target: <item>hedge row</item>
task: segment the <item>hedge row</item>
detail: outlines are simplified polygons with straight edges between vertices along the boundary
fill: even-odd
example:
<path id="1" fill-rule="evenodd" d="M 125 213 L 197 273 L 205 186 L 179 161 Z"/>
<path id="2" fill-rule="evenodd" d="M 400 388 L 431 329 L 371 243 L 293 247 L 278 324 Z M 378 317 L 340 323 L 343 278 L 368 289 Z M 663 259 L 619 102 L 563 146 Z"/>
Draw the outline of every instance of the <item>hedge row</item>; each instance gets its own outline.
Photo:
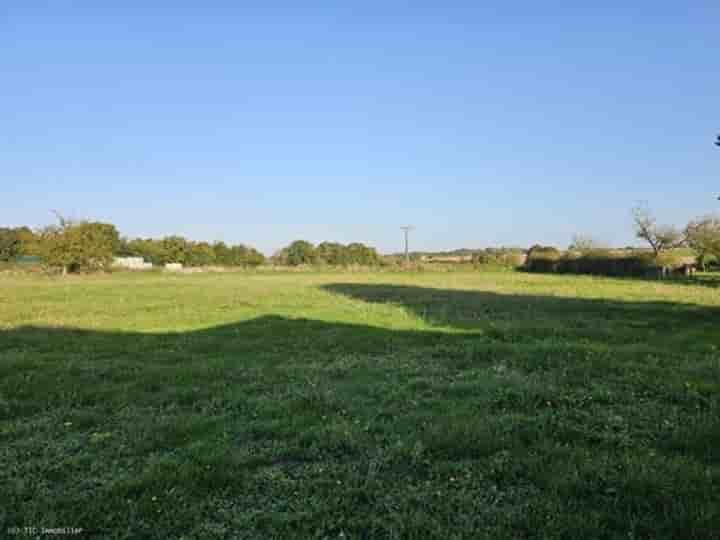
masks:
<path id="1" fill-rule="evenodd" d="M 646 251 L 606 250 L 595 250 L 581 253 L 577 252 L 563 252 L 547 249 L 531 250 L 524 267 L 527 271 L 547 273 L 565 273 L 598 275 L 622 277 L 627 276 L 640 276 L 657 275 L 660 268 L 665 267 L 673 270 L 694 262 L 693 258 L 683 254 L 677 254 L 670 252 L 662 254 L 656 259 L 652 253 Z"/>
<path id="2" fill-rule="evenodd" d="M 474 254 L 472 260 L 475 265 L 484 266 L 495 266 L 507 268 L 519 268 L 523 266 L 527 258 L 523 252 L 513 251 L 498 251 L 494 252 L 489 250 L 485 250 L 487 251 Z"/>

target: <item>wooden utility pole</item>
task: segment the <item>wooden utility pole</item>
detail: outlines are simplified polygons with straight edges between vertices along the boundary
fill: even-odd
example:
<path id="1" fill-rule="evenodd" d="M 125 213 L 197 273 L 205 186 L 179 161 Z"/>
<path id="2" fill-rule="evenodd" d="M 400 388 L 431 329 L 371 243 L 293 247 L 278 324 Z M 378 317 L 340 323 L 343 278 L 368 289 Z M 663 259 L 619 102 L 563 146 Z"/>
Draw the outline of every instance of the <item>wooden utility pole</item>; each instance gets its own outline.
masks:
<path id="1" fill-rule="evenodd" d="M 414 227 L 410 225 L 406 225 L 408 226 L 402 226 L 400 229 L 404 231 L 405 249 L 405 259 L 406 263 L 409 263 L 409 244 L 408 240 L 409 234 L 410 231 L 414 230 Z"/>

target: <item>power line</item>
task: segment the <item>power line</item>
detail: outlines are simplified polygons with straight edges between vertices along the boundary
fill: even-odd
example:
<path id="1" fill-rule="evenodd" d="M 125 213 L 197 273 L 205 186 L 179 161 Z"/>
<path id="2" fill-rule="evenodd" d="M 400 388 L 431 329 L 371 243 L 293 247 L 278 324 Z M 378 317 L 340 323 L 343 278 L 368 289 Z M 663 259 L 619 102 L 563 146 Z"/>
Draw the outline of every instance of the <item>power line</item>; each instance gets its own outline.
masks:
<path id="1" fill-rule="evenodd" d="M 404 231 L 405 249 L 405 260 L 407 264 L 409 261 L 409 243 L 408 239 L 410 231 L 414 230 L 414 226 L 408 225 L 406 226 L 399 227 Z"/>

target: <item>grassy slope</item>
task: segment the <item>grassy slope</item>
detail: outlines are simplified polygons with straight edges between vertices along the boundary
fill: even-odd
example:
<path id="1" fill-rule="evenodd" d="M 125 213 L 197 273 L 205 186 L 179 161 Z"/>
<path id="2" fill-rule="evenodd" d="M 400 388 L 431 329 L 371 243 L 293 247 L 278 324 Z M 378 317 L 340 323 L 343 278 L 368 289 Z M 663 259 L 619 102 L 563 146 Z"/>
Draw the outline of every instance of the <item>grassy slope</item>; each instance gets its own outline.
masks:
<path id="1" fill-rule="evenodd" d="M 129 538 L 300 537 L 430 538 L 535 537 L 709 538 L 720 530 L 720 290 L 710 286 L 507 273 L 439 274 L 118 275 L 87 278 L 0 278 L 0 522 L 1 526 L 75 526 L 101 530 L 103 537 Z"/>

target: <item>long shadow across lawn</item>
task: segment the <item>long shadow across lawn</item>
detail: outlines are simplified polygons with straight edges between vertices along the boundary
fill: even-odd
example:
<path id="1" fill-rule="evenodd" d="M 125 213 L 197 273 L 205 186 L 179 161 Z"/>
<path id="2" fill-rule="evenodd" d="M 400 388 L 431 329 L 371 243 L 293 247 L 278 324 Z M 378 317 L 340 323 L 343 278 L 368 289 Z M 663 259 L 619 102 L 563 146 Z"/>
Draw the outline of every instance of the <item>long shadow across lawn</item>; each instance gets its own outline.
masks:
<path id="1" fill-rule="evenodd" d="M 641 344 L 653 348 L 675 345 L 681 347 L 676 352 L 683 353 L 686 347 L 710 347 L 720 344 L 720 334 L 716 331 L 720 322 L 720 309 L 692 304 L 659 301 L 641 302 L 514 294 L 382 284 L 335 283 L 323 286 L 326 291 L 365 302 L 401 306 L 433 325 L 472 330 L 500 341 L 513 342 L 537 342 L 544 339 L 560 339 L 569 345 L 576 343 L 597 343 L 611 346 Z"/>
<path id="2" fill-rule="evenodd" d="M 269 537 L 431 538 L 597 537 L 619 536 L 705 538 L 720 530 L 720 433 L 716 327 L 720 319 L 717 310 L 682 304 L 613 302 L 381 285 L 333 284 L 326 291 L 369 302 L 400 304 L 439 328 L 423 331 L 395 331 L 371 326 L 269 316 L 208 329 L 160 334 L 26 327 L 0 331 L 0 520 L 1 526 L 74 526 L 100 530 L 100 538 Z"/>

